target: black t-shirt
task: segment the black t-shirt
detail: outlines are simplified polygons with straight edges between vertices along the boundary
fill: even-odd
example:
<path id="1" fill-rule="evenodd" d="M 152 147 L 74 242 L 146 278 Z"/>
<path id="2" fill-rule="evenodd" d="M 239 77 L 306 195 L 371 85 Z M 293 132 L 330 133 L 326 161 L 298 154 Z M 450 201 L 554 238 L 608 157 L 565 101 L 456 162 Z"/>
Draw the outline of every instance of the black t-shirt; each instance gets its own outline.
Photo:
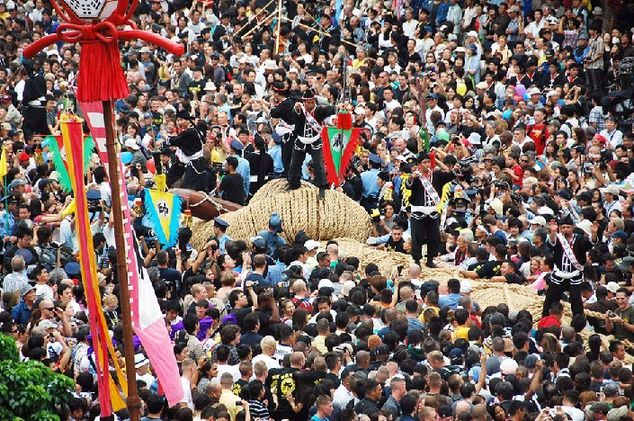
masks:
<path id="1" fill-rule="evenodd" d="M 501 271 L 501 263 L 503 262 L 497 261 L 490 261 L 485 263 L 478 269 L 475 270 L 479 278 L 483 278 L 488 279 L 493 278 L 491 277 L 500 275 Z"/>
<path id="2" fill-rule="evenodd" d="M 179 288 L 180 290 L 181 273 L 175 269 L 167 268 L 159 268 L 160 279 L 164 281 L 167 285 L 172 294 L 172 298 L 176 298 Z"/>
<path id="3" fill-rule="evenodd" d="M 220 185 L 220 189 L 222 192 L 222 198 L 231 202 L 238 204 L 243 205 L 245 201 L 245 194 L 244 190 L 243 179 L 240 174 L 234 173 L 236 174 L 228 174 L 223 177 Z"/>

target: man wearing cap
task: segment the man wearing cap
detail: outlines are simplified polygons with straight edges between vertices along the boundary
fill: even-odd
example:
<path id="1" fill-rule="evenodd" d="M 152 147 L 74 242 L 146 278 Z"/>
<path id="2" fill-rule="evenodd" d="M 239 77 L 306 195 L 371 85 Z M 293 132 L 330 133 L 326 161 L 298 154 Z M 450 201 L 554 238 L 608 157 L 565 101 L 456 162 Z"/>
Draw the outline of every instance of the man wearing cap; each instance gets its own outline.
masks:
<path id="1" fill-rule="evenodd" d="M 611 185 L 607 187 L 599 190 L 603 195 L 603 206 L 605 210 L 605 214 L 609 219 L 611 211 L 617 210 L 622 213 L 622 208 L 619 199 L 620 190 L 616 185 Z"/>
<path id="2" fill-rule="evenodd" d="M 307 153 L 311 155 L 314 173 L 314 184 L 319 187 L 322 195 L 324 190 L 327 186 L 323 155 L 323 144 L 321 136 L 322 128 L 328 118 L 336 113 L 336 109 L 331 106 L 316 106 L 316 99 L 315 94 L 312 89 L 308 89 L 302 94 L 302 103 L 296 103 L 294 107 L 296 125 L 294 131 L 295 141 L 288 176 L 289 187 L 292 189 L 300 188 L 301 168 Z M 339 146 L 343 149 L 343 144 Z"/>
<path id="3" fill-rule="evenodd" d="M 570 215 L 559 220 L 559 225 L 554 219 L 550 223 L 550 230 L 547 242 L 553 251 L 555 267 L 551 275 L 551 282 L 547 291 L 542 313 L 546 317 L 552 304 L 560 301 L 564 291 L 569 291 L 569 298 L 573 314 L 583 314 L 583 305 L 581 295 L 581 284 L 584 278 L 583 267 L 586 262 L 586 254 L 593 246 L 585 236 L 574 232 L 574 224 Z"/>
<path id="4" fill-rule="evenodd" d="M 283 175 L 287 175 L 290 167 L 293 150 L 294 140 L 294 133 L 297 115 L 294 111 L 295 102 L 290 97 L 290 92 L 284 82 L 275 82 L 272 84 L 273 96 L 273 106 L 270 113 L 271 118 L 280 120 L 275 127 L 275 133 L 281 137 L 282 149 L 282 160 L 284 168 Z"/>
<path id="5" fill-rule="evenodd" d="M 167 184 L 170 188 L 184 176 L 188 167 L 192 166 L 192 170 L 199 171 L 193 162 L 203 157 L 203 146 L 205 142 L 205 131 L 200 129 L 206 129 L 206 127 L 199 128 L 194 124 L 194 120 L 187 110 L 179 110 L 176 115 L 178 128 L 181 132 L 176 136 L 171 137 L 166 141 L 167 146 L 171 146 L 176 147 L 176 155 L 178 162 L 174 163 L 167 174 Z"/>
<path id="6" fill-rule="evenodd" d="M 18 305 L 12 308 L 11 313 L 13 320 L 18 324 L 25 325 L 30 321 L 34 302 L 36 298 L 36 292 L 35 287 L 26 284 L 21 288 L 20 292 L 20 296 L 21 300 Z"/>
<path id="7" fill-rule="evenodd" d="M 132 153 L 132 159 L 130 162 L 130 166 L 135 166 L 139 164 L 144 172 L 148 171 L 147 170 L 147 159 L 143 153 L 141 152 L 140 147 L 135 138 L 131 137 L 127 137 L 124 142 L 124 146 L 128 152 Z"/>
<path id="8" fill-rule="evenodd" d="M 432 170 L 429 154 L 422 152 L 417 157 L 418 166 L 406 183 L 411 191 L 410 199 L 411 211 L 410 221 L 412 248 L 411 254 L 415 262 L 419 264 L 422 257 L 422 245 L 427 245 L 426 265 L 431 268 L 437 267 L 433 261 L 439 250 L 440 240 L 440 216 L 438 208 L 440 201 L 440 193 L 444 185 L 457 177 L 453 171 Z"/>
<path id="9" fill-rule="evenodd" d="M 217 216 L 214 220 L 214 234 L 218 243 L 218 247 L 221 253 L 226 253 L 226 249 L 225 249 L 227 241 L 231 240 L 229 236 L 226 233 L 227 228 L 229 227 L 229 223 Z"/>
<path id="10" fill-rule="evenodd" d="M 286 244 L 286 241 L 279 235 L 283 230 L 281 216 L 277 213 L 272 213 L 269 219 L 268 229 L 259 232 L 258 235 L 266 241 L 267 249 L 267 255 L 271 256 L 274 260 L 278 258 L 278 251 L 280 247 Z"/>

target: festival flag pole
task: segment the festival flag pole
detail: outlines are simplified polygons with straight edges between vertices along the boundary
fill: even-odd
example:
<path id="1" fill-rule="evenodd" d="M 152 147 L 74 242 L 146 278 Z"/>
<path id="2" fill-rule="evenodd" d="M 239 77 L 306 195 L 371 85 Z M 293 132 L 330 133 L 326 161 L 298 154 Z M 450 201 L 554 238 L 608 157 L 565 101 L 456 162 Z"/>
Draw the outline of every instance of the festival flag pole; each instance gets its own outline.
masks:
<path id="1" fill-rule="evenodd" d="M 126 404 L 129 412 L 130 421 L 139 421 L 140 417 L 141 402 L 138 393 L 136 382 L 136 375 L 134 359 L 134 348 L 132 322 L 130 308 L 130 293 L 127 273 L 126 254 L 126 243 L 124 237 L 123 214 L 115 210 L 121 209 L 121 196 L 127 192 L 121 192 L 116 140 L 114 131 L 113 106 L 112 100 L 102 101 L 103 107 L 104 123 L 106 134 L 106 146 L 108 157 L 108 170 L 111 182 L 112 196 L 112 203 L 116 252 L 116 265 L 120 296 L 121 314 L 123 330 L 124 354 L 128 387 Z"/>

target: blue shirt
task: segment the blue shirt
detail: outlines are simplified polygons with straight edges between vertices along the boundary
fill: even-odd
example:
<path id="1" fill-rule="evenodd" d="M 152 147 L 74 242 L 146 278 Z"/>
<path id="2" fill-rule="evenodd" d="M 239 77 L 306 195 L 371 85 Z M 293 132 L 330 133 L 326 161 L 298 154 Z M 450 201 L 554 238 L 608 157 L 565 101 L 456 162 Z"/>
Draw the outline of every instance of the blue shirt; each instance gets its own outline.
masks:
<path id="1" fill-rule="evenodd" d="M 277 259 L 277 251 L 278 247 L 286 244 L 286 241 L 276 233 L 273 233 L 269 230 L 263 230 L 257 234 L 262 237 L 266 242 L 267 246 L 267 255 L 271 256 L 273 259 Z"/>
<path id="2" fill-rule="evenodd" d="M 227 242 L 231 240 L 229 236 L 226 234 L 224 234 L 217 239 L 218 243 L 219 249 L 221 252 L 221 253 L 225 253 L 226 251 L 225 247 Z"/>
<path id="3" fill-rule="evenodd" d="M 268 149 L 267 153 L 272 157 L 274 165 L 274 174 L 280 174 L 284 171 L 284 167 L 282 157 L 281 145 L 276 144 L 276 145 L 269 149 Z"/>
<path id="4" fill-rule="evenodd" d="M 268 267 L 267 276 L 266 278 L 269 284 L 274 286 L 282 281 L 283 273 L 286 269 L 286 265 L 280 261 L 276 261 L 275 264 Z"/>
<path id="5" fill-rule="evenodd" d="M 452 310 L 456 310 L 457 305 L 459 300 L 461 296 L 459 293 L 451 293 L 447 295 L 443 295 L 439 297 L 439 306 L 441 309 L 445 307 L 449 307 Z"/>
<path id="6" fill-rule="evenodd" d="M 379 193 L 378 181 L 377 183 L 379 171 L 378 169 L 371 169 L 360 174 L 362 184 L 362 196 L 368 198 L 366 197 L 370 197 L 377 198 Z"/>
<path id="7" fill-rule="evenodd" d="M 234 155 L 238 161 L 238 166 L 235 171 L 242 176 L 244 184 L 246 198 L 249 196 L 250 188 L 250 165 L 248 161 L 240 156 Z"/>
<path id="8" fill-rule="evenodd" d="M 31 311 L 23 300 L 11 310 L 12 317 L 17 324 L 26 325 L 31 317 Z"/>

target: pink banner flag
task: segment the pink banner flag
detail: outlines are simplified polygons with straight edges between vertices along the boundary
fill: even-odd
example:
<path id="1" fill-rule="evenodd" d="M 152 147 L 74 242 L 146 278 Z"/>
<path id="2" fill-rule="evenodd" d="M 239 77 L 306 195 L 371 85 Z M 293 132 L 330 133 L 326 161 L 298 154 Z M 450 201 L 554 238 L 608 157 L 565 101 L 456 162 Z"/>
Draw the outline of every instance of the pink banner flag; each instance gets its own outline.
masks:
<path id="1" fill-rule="evenodd" d="M 146 269 L 142 266 L 142 262 L 132 229 L 123 164 L 119 159 L 119 180 L 113 181 L 119 183 L 120 187 L 122 209 L 118 210 L 123 214 L 124 237 L 126 242 L 126 249 L 132 322 L 134 331 L 141 341 L 170 406 L 175 405 L 182 401 L 184 395 L 179 372 L 169 335 L 154 291 Z M 106 149 L 106 138 L 102 104 L 98 102 L 91 103 L 80 103 L 80 107 L 85 117 L 98 149 L 98 153 L 105 168 L 107 169 L 108 159 Z M 143 297 L 142 304 L 139 297 Z"/>

